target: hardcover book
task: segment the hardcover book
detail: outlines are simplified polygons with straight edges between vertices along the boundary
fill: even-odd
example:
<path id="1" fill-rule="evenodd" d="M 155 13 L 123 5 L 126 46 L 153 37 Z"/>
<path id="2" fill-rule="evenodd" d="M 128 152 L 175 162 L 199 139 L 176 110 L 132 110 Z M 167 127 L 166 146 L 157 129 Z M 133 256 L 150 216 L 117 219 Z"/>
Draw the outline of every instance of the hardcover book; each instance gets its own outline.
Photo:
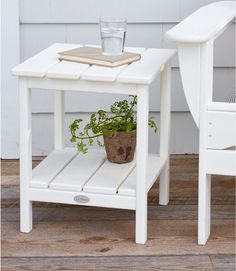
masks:
<path id="1" fill-rule="evenodd" d="M 62 52 L 59 53 L 59 59 L 62 60 L 72 61 L 82 63 L 94 65 L 97 65 L 109 67 L 115 67 L 123 65 L 132 63 L 132 62 L 140 60 L 141 56 L 140 54 L 128 52 L 125 52 L 121 55 L 114 56 L 104 55 L 102 53 L 102 48 L 90 47 L 85 46 L 78 48 Z"/>

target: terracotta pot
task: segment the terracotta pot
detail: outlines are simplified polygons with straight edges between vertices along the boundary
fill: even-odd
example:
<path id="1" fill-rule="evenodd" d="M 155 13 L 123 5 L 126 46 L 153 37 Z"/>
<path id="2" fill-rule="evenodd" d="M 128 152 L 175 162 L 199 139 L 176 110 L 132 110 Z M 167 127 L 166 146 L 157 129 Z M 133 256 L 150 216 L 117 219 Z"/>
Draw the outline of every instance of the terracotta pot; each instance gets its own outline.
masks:
<path id="1" fill-rule="evenodd" d="M 130 132 L 119 131 L 115 132 L 111 135 L 107 135 L 105 134 L 103 135 L 107 157 L 110 162 L 122 164 L 120 163 L 127 163 L 132 161 L 134 157 L 134 154 L 136 146 L 136 130 L 134 130 Z"/>

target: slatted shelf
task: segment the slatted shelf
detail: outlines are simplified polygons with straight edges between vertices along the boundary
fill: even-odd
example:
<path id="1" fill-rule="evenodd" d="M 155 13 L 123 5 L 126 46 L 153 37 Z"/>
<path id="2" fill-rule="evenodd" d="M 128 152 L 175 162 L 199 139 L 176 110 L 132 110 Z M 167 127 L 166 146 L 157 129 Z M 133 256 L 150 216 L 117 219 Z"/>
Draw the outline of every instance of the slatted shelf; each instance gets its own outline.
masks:
<path id="1" fill-rule="evenodd" d="M 52 189 L 60 190 L 75 191 L 82 191 L 84 185 L 98 169 L 104 162 L 106 158 L 105 152 L 95 150 L 85 155 L 77 155 L 52 181 L 49 186 Z"/>
<path id="2" fill-rule="evenodd" d="M 148 159 L 147 174 L 147 190 L 149 190 L 158 177 L 162 169 L 165 164 L 165 160 L 155 155 L 149 155 Z M 137 174 L 136 167 L 127 178 L 123 184 L 119 187 L 118 192 L 119 195 L 130 196 L 135 196 L 136 194 L 136 184 Z"/>
<path id="3" fill-rule="evenodd" d="M 55 150 L 40 163 L 37 167 L 33 169 L 32 175 L 32 179 L 30 183 L 31 187 L 36 188 L 48 188 L 50 181 L 68 164 L 77 154 L 77 153 L 76 149 L 72 148 L 66 148 L 62 150 Z"/>
<path id="4" fill-rule="evenodd" d="M 55 150 L 36 167 L 33 171 L 33 177 L 31 181 L 31 188 L 48 188 L 49 190 L 56 191 L 80 192 L 84 194 L 111 195 L 129 196 L 134 197 L 136 194 L 136 159 L 129 163 L 123 164 L 116 164 L 108 161 L 104 150 L 90 150 L 87 155 L 77 154 L 77 150 L 73 148 L 66 148 L 63 150 Z M 150 154 L 148 158 L 147 181 L 147 192 L 156 180 L 162 169 L 166 161 L 156 155 Z"/>
<path id="5" fill-rule="evenodd" d="M 135 165 L 135 161 L 133 160 L 132 162 L 124 164 L 117 164 L 106 161 L 102 167 L 96 172 L 84 187 L 83 190 L 85 192 L 103 194 L 116 194 L 118 189 L 118 188 L 131 172 L 134 169 Z"/>

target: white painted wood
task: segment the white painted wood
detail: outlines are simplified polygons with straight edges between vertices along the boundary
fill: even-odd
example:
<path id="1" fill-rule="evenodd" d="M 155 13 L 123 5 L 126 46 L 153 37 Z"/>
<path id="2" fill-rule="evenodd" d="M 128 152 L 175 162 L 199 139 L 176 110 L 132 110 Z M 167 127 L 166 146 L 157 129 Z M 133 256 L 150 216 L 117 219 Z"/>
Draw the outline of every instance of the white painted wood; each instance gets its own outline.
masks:
<path id="1" fill-rule="evenodd" d="M 236 104 L 234 103 L 217 102 L 210 102 L 208 105 L 208 110 L 210 111 L 227 112 L 236 112 Z"/>
<path id="2" fill-rule="evenodd" d="M 63 149 L 65 144 L 64 142 L 65 140 L 65 134 L 64 136 L 65 130 L 65 118 L 64 99 L 64 91 L 55 91 L 54 96 L 54 149 L 59 150 Z"/>
<path id="3" fill-rule="evenodd" d="M 166 162 L 160 176 L 159 193 L 159 205 L 167 205 L 169 202 L 169 184 L 170 180 L 169 179 L 170 149 L 170 130 L 171 112 L 170 114 L 171 108 L 171 68 L 168 63 L 161 74 L 161 90 L 160 97 L 161 103 L 160 122 L 161 120 L 160 127 L 160 157 L 164 159 Z"/>
<path id="4" fill-rule="evenodd" d="M 151 154 L 148 156 L 147 171 L 147 180 L 146 178 L 147 186 L 147 192 L 148 192 L 157 179 L 164 166 L 166 162 L 165 160 L 161 158 L 156 155 Z M 137 172 L 137 168 L 135 168 L 127 178 L 121 185 L 118 190 L 118 194 L 120 195 L 127 196 L 136 196 L 136 190 Z"/>
<path id="5" fill-rule="evenodd" d="M 198 153 L 198 130 L 189 112 L 173 112 L 171 115 L 171 141 L 170 148 L 171 154 L 179 154 L 194 153 Z M 34 139 L 33 142 L 33 156 L 49 155 L 54 146 L 53 137 L 53 114 L 44 114 L 32 114 L 33 130 Z M 83 118 L 85 123 L 89 120 L 91 113 L 78 113 L 67 113 L 65 116 L 65 146 L 73 146 L 70 140 L 70 132 L 68 128 L 75 118 Z M 149 153 L 159 153 L 159 148 L 160 132 L 155 133 L 150 130 L 149 137 Z M 154 116 L 160 126 L 160 114 L 152 111 L 149 116 Z M 43 131 L 47 131 L 47 138 L 44 137 Z M 101 95 L 94 95 L 97 100 Z M 183 143 L 183 138 L 184 140 L 184 146 Z"/>
<path id="6" fill-rule="evenodd" d="M 69 191 L 63 191 L 50 189 L 30 188 L 29 193 L 30 200 L 35 201 L 50 202 L 68 204 L 80 205 L 87 206 L 91 206 L 111 208 L 127 209 L 131 210 L 135 210 L 135 197 L 119 196 L 118 194 L 112 195 L 89 193 L 73 191 L 75 192 Z M 85 203 L 79 203 L 74 200 L 74 197 L 79 195 L 89 197 L 89 202 Z"/>
<path id="7" fill-rule="evenodd" d="M 211 174 L 215 174 L 236 175 L 236 158 L 235 151 L 223 151 L 218 149 L 230 147 L 235 144 L 235 119 L 235 106 L 229 105 L 225 103 L 217 103 L 213 102 L 213 48 L 215 39 L 221 35 L 230 24 L 236 15 L 236 1 L 223 1 L 218 3 L 214 3 L 200 9 L 191 15 L 181 23 L 166 33 L 167 37 L 171 40 L 176 42 L 179 50 L 179 60 L 183 84 L 186 98 L 192 115 L 199 129 L 199 168 L 198 223 L 198 244 L 205 245 L 210 234 L 211 184 Z M 206 148 L 214 148 L 210 150 Z"/>
<path id="8" fill-rule="evenodd" d="M 204 245 L 207 241 L 210 234 L 211 208 L 211 176 L 207 172 L 207 158 L 206 154 L 207 142 L 206 136 L 207 126 L 207 105 L 212 99 L 213 75 L 213 42 L 209 42 L 201 45 L 200 79 L 200 119 L 199 142 L 199 172 L 198 205 L 198 244 Z"/>
<path id="9" fill-rule="evenodd" d="M 120 73 L 117 79 L 118 82 L 129 83 L 147 84 L 151 84 L 157 75 L 161 70 L 166 62 L 170 61 L 176 53 L 176 50 L 160 49 L 147 49 L 142 55 L 141 60 L 137 62 L 135 62 L 129 65 L 124 71 Z"/>
<path id="10" fill-rule="evenodd" d="M 131 163 L 121 164 L 117 164 L 106 161 L 84 186 L 83 191 L 88 193 L 107 194 L 116 194 L 119 187 L 135 167 L 135 161 L 129 162 Z"/>
<path id="11" fill-rule="evenodd" d="M 208 114 L 207 136 L 207 148 L 212 149 L 223 149 L 228 148 L 234 146 L 236 146 L 236 112 L 229 112 L 210 111 Z"/>
<path id="12" fill-rule="evenodd" d="M 75 48 L 76 48 L 82 45 L 70 44 L 64 44 L 56 43 L 41 52 L 30 58 L 21 64 L 17 66 L 13 69 L 12 70 L 13 75 L 21 76 L 34 77 L 44 77 L 46 73 L 49 69 L 50 68 L 59 62 L 58 57 L 58 52 Z"/>
<path id="13" fill-rule="evenodd" d="M 110 105 L 116 101 L 125 98 L 118 94 L 108 95 L 95 94 L 87 91 L 78 93 L 72 92 L 66 92 L 65 107 L 66 113 L 88 113 L 95 112 L 102 108 L 108 112 L 110 108 Z M 233 94 L 235 73 L 234 69 L 230 68 L 214 68 L 214 100 L 219 101 L 225 101 L 225 99 Z M 182 85 L 179 69 L 172 68 L 172 78 L 173 86 L 172 95 L 172 104 L 171 106 L 172 114 L 178 116 L 179 112 L 189 112 L 189 108 L 185 96 Z M 53 112 L 53 96 L 50 92 L 42 90 L 33 90 L 32 99 L 32 112 L 34 116 L 38 118 L 40 115 L 44 120 L 46 115 L 49 119 L 49 115 L 47 113 Z M 160 112 L 160 81 L 158 77 L 150 87 L 150 112 Z M 187 153 L 192 153 L 192 149 L 191 145 L 186 149 L 185 140 L 183 140 L 178 147 L 181 153 L 187 150 Z M 47 144 L 46 139 L 43 144 Z M 40 113 L 46 113 L 44 115 Z M 174 136 L 177 136 L 176 132 Z M 194 145 L 194 139 L 192 143 Z M 62 87 L 59 88 L 61 91 Z M 51 124 L 48 128 L 50 129 Z M 40 148 L 41 146 L 36 146 Z"/>
<path id="14" fill-rule="evenodd" d="M 56 175 L 77 155 L 77 150 L 73 148 L 66 148 L 62 150 L 55 150 L 47 157 L 36 167 L 33 169 L 32 178 L 30 182 L 30 187 L 35 188 L 48 188 L 49 184 Z"/>
<path id="15" fill-rule="evenodd" d="M 47 71 L 46 77 L 49 78 L 69 79 L 79 79 L 80 75 L 86 70 L 89 68 L 89 65 L 80 63 L 65 61 L 61 61 L 55 65 Z"/>
<path id="16" fill-rule="evenodd" d="M 137 243 L 141 244 L 145 244 L 147 239 L 147 174 L 148 152 L 148 124 L 149 102 L 149 90 L 148 86 L 138 86 L 137 105 L 137 163 L 136 161 L 137 169 L 136 192 L 136 223 L 135 221 L 136 234 L 135 239 Z"/>
<path id="17" fill-rule="evenodd" d="M 1 81 L 1 150 L 1 158 L 11 159 L 14 158 L 19 158 L 19 128 L 18 111 L 19 107 L 18 100 L 18 82 L 17 78 L 12 78 L 11 73 L 11 68 L 18 64 L 20 54 L 19 49 L 19 13 L 18 0 L 2 0 L 0 4 L 1 6 L 1 13 L 0 17 L 1 31 L 0 30 L 1 38 L 1 75 L 0 73 Z"/>
<path id="18" fill-rule="evenodd" d="M 225 175 L 232 176 L 236 176 L 236 151 L 234 150 L 207 150 L 206 155 L 207 163 L 206 168 L 207 166 L 207 172 L 208 174 Z"/>
<path id="19" fill-rule="evenodd" d="M 121 71 L 122 71 L 129 65 L 124 65 L 117 67 L 112 68 L 108 67 L 103 67 L 94 65 L 92 66 L 82 74 L 82 79 L 85 80 L 93 81 L 114 82 Z"/>
<path id="20" fill-rule="evenodd" d="M 137 1 L 133 0 L 129 0 L 128 4 L 126 0 L 114 1 L 100 0 L 99 2 L 91 0 L 70 0 L 70 4 L 68 6 L 68 1 L 64 0 L 58 1 L 54 1 L 44 0 L 43 2 L 35 0 L 20 0 L 20 18 L 22 23 L 73 23 L 71 24 L 80 23 L 97 23 L 100 16 L 111 16 L 126 17 L 130 23 L 134 23 L 167 22 L 178 22 L 180 19 L 180 13 L 179 0 L 149 0 L 148 3 L 144 0 Z"/>
<path id="21" fill-rule="evenodd" d="M 216 39 L 215 38 L 214 51 L 214 67 L 216 68 L 231 67 L 235 67 L 235 49 L 236 45 L 235 32 L 235 23 L 229 25 L 225 31 Z M 171 49 L 172 48 L 176 49 L 176 46 L 173 42 L 168 40 L 165 34 L 167 32 L 176 25 L 174 24 L 164 24 L 163 27 L 163 43 L 162 47 Z M 176 68 L 180 66 L 177 60 L 172 62 L 172 67 Z M 225 50 L 227 50 L 227 53 L 221 53 Z M 197 6 L 200 5 L 194 0 L 195 1 Z"/>
<path id="22" fill-rule="evenodd" d="M 108 67 L 104 67 L 93 65 L 82 74 L 82 79 L 86 80 L 97 81 L 106 81 L 111 82 L 115 81 L 117 77 L 122 71 L 126 69 L 128 65 L 123 65 L 118 67 L 112 68 Z M 146 50 L 143 48 L 132 48 L 127 47 L 126 46 L 125 51 L 129 52 L 138 53 L 142 54 L 141 53 Z"/>
<path id="23" fill-rule="evenodd" d="M 61 89 L 69 91 L 86 92 L 86 93 L 93 92 L 97 93 L 118 94 L 124 94 L 126 95 L 133 94 L 135 95 L 137 93 L 136 88 L 136 84 L 127 84 L 112 82 L 105 82 L 78 80 L 71 80 L 59 79 L 61 80 L 42 78 L 33 78 L 33 77 L 28 79 L 28 85 L 32 88 L 38 88 L 50 90 L 61 90 Z"/>
<path id="24" fill-rule="evenodd" d="M 19 81 L 20 118 L 20 232 L 30 232 L 32 229 L 32 204 L 29 197 L 29 191 L 28 191 L 30 184 L 30 180 L 32 176 L 32 139 L 31 116 L 31 91 L 28 87 L 25 79 L 21 78 Z"/>
<path id="25" fill-rule="evenodd" d="M 182 43 L 178 45 L 179 62 L 180 68 L 182 81 L 185 95 L 189 108 L 197 127 L 199 127 L 199 120 L 200 86 L 200 49 L 200 44 L 184 44 Z"/>
<path id="26" fill-rule="evenodd" d="M 80 192 L 85 184 L 99 169 L 104 162 L 106 158 L 105 152 L 103 151 L 90 150 L 86 155 L 80 154 L 77 155 L 59 174 L 54 178 L 49 187 L 52 189 L 67 191 L 76 191 Z M 104 175 L 103 178 L 107 178 Z"/>
<path id="27" fill-rule="evenodd" d="M 167 33 L 167 37 L 171 40 L 180 43 L 199 43 L 206 42 L 217 37 L 221 33 L 225 30 L 226 26 L 236 17 L 236 1 L 223 1 L 221 2 L 213 3 L 198 10 L 191 15 L 169 31 Z"/>
<path id="28" fill-rule="evenodd" d="M 155 181 L 158 175 L 166 161 L 156 157 L 151 161 L 149 166 L 150 170 L 148 174 L 148 124 L 149 102 L 149 85 L 143 85 L 138 82 L 130 83 L 87 81 L 83 80 L 53 79 L 44 77 L 38 78 L 33 77 L 29 69 L 30 76 L 20 76 L 21 88 L 24 94 L 21 98 L 21 119 L 23 123 L 21 126 L 23 139 L 21 146 L 27 145 L 23 153 L 24 162 L 22 165 L 24 175 L 27 171 L 28 186 L 21 186 L 25 193 L 21 194 L 25 207 L 24 212 L 28 212 L 28 218 L 21 217 L 22 223 L 30 229 L 31 201 L 44 201 L 93 206 L 112 207 L 117 208 L 132 209 L 136 209 L 136 243 L 145 244 L 147 237 L 147 192 Z M 136 172 L 136 196 L 122 196 L 117 193 L 119 188 L 135 168 L 135 160 L 126 164 L 115 164 L 107 161 L 103 163 L 104 156 L 99 158 L 94 155 L 94 152 L 84 160 L 77 156 L 77 149 L 68 148 L 62 149 L 64 145 L 63 135 L 64 111 L 63 105 L 64 101 L 63 90 L 83 91 L 87 91 L 101 93 L 108 93 L 137 94 L 138 98 L 137 113 L 137 157 L 136 161 L 137 165 Z M 43 89 L 58 90 L 55 95 L 55 150 L 34 169 L 32 174 L 32 168 L 27 165 L 28 161 L 31 161 L 31 141 L 30 108 L 31 104 L 30 97 L 30 88 Z M 161 69 L 165 66 L 170 59 L 168 58 Z M 47 57 L 52 56 L 51 52 L 47 52 Z M 156 165 L 157 161 L 161 164 Z"/>

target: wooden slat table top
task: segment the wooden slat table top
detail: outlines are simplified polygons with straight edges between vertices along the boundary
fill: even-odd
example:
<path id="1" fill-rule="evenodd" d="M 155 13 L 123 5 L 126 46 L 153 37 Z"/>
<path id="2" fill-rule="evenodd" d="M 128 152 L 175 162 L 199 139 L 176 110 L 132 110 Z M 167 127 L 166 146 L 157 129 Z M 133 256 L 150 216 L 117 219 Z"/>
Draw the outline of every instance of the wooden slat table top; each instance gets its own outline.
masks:
<path id="1" fill-rule="evenodd" d="M 150 84 L 166 63 L 170 61 L 175 54 L 177 50 L 161 49 L 150 49 L 130 47 L 125 47 L 125 50 L 131 52 L 141 53 L 141 60 L 130 64 L 114 68 L 110 68 L 85 64 L 58 60 L 58 52 L 83 46 L 80 44 L 64 44 L 56 43 L 17 66 L 12 71 L 13 75 L 24 77 L 51 78 L 52 79 L 63 79 L 78 80 L 80 79 L 90 81 L 112 82 L 116 81 L 124 83 L 146 84 Z"/>

